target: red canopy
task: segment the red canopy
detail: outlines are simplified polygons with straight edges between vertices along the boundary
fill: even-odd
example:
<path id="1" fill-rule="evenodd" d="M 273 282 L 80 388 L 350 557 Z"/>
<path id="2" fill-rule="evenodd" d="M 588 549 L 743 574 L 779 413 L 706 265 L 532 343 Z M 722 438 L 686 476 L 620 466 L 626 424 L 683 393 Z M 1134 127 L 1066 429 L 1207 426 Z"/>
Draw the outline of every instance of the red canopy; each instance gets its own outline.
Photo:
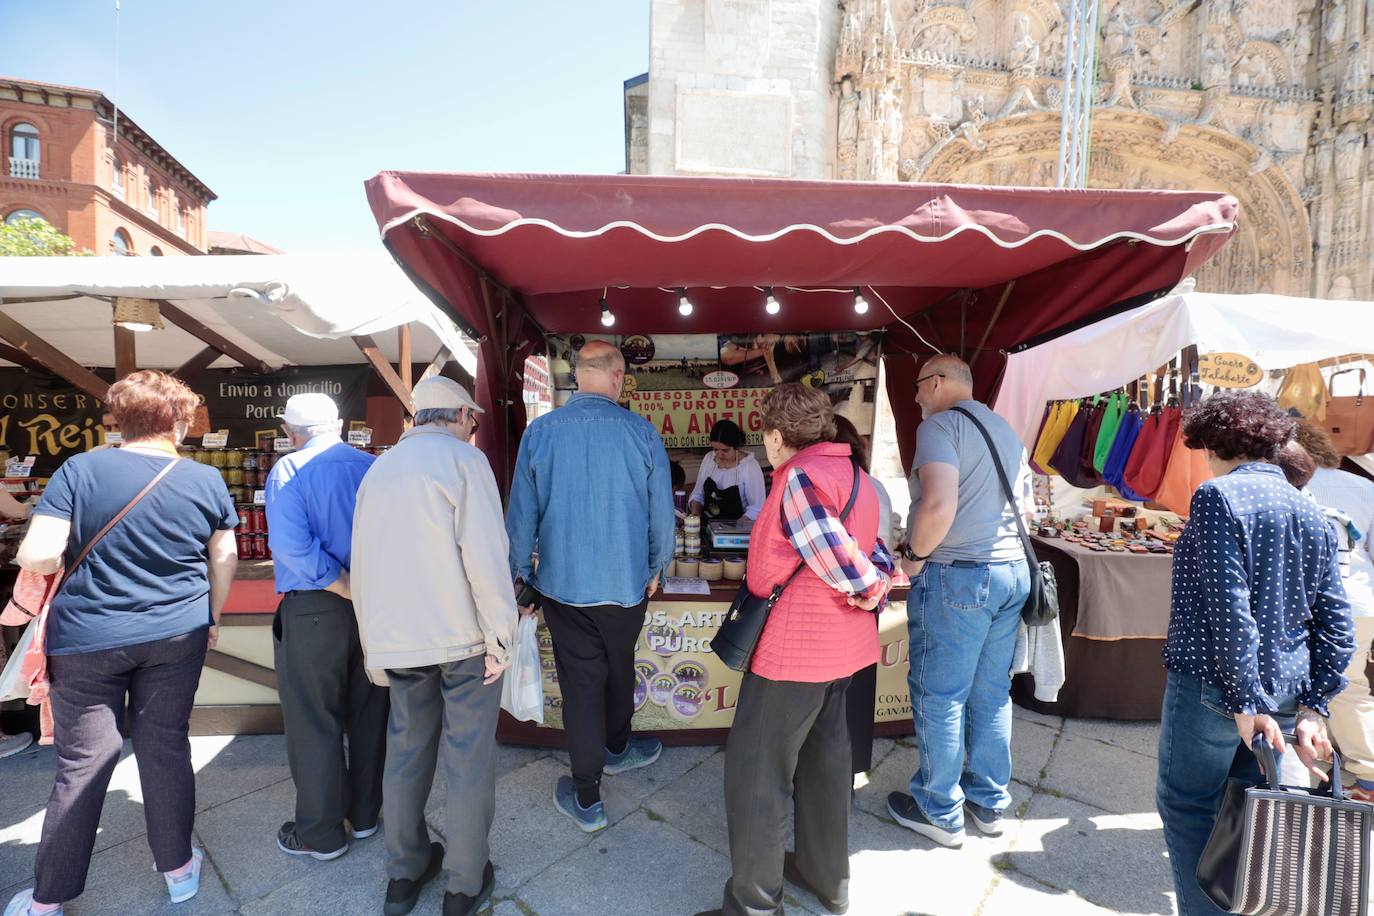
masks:
<path id="1" fill-rule="evenodd" d="M 483 424 L 480 434 L 502 480 L 523 423 L 520 373 L 544 332 L 598 331 L 602 295 L 616 316 L 615 333 L 727 333 L 886 329 L 886 365 L 900 430 L 915 428 L 909 388 L 919 358 L 932 352 L 914 333 L 969 360 L 1087 320 L 1129 299 L 1164 292 L 1209 259 L 1235 232 L 1238 202 L 1222 193 L 1077 190 L 708 178 L 414 173 L 383 172 L 366 183 L 368 198 L 389 248 L 420 286 L 482 345 L 477 395 L 483 406 L 509 413 L 509 423 Z M 1002 364 L 1000 358 L 975 363 L 981 391 L 990 391 Z M 774 316 L 764 312 L 765 287 L 772 287 L 782 310 Z M 860 287 L 871 306 L 864 315 L 855 312 L 852 287 Z M 678 314 L 679 286 L 696 308 L 688 318 Z"/>

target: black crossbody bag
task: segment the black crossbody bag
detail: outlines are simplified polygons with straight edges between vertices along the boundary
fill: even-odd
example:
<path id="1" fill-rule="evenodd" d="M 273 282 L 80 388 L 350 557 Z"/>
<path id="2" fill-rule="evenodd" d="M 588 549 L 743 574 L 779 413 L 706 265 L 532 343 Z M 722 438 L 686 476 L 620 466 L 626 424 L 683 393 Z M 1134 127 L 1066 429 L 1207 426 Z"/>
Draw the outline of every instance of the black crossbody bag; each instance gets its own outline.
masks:
<path id="1" fill-rule="evenodd" d="M 742 672 L 748 671 L 751 660 L 769 616 L 786 587 L 797 575 L 805 564 L 803 560 L 782 583 L 774 585 L 769 595 L 762 597 L 754 596 L 748 587 L 747 572 L 724 620 L 711 642 L 712 651 L 731 669 Z M 859 465 L 853 462 L 853 484 L 850 496 L 840 515 L 841 522 L 846 520 L 855 503 L 860 482 Z"/>
<path id="2" fill-rule="evenodd" d="M 992 463 L 997 472 L 1004 493 L 1011 507 L 1026 555 L 1030 573 L 1030 592 L 1021 612 L 1022 619 L 1027 626 L 1034 627 L 1047 625 L 1059 615 L 1057 580 L 1052 565 L 1048 562 L 1038 561 L 1026 529 L 1009 480 L 1001 464 L 991 436 L 981 422 L 971 413 L 963 408 L 956 406 L 951 408 L 969 419 L 979 431 L 987 445 Z"/>

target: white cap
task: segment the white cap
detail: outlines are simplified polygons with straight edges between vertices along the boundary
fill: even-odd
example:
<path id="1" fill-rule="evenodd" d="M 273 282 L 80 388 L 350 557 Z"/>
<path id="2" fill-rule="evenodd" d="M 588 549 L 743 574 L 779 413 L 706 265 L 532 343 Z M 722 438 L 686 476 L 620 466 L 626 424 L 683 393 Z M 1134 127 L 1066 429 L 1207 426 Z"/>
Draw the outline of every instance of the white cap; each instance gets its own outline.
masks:
<path id="1" fill-rule="evenodd" d="M 416 411 L 428 409 L 456 409 L 465 407 L 479 413 L 484 412 L 464 387 L 451 379 L 441 376 L 436 376 L 419 382 L 413 389 L 413 404 Z"/>
<path id="2" fill-rule="evenodd" d="M 296 427 L 308 427 L 333 423 L 339 420 L 338 408 L 333 399 L 323 393 L 303 393 L 290 397 L 283 412 L 280 417 L 286 425 Z"/>

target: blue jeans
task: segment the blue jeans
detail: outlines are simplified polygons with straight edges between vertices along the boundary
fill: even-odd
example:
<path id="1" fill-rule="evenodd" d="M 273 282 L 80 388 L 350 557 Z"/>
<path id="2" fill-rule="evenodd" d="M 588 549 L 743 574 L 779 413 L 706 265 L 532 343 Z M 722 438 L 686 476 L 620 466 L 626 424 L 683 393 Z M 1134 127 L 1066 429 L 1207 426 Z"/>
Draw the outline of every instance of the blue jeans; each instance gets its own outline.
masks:
<path id="1" fill-rule="evenodd" d="M 1010 563 L 955 565 L 927 563 L 913 582 L 907 605 L 911 646 L 909 680 L 916 739 L 920 754 L 919 767 L 910 784 L 912 796 L 929 821 L 950 831 L 962 828 L 962 800 L 1002 812 L 1010 805 L 1009 784 L 1012 766 L 1010 743 L 1011 727 L 1010 672 L 1021 610 L 1029 594 L 1029 573 L 1025 561 Z"/>
<path id="2" fill-rule="evenodd" d="M 1263 780 L 1256 756 L 1240 742 L 1233 716 L 1224 709 L 1222 691 L 1194 677 L 1168 672 L 1159 740 L 1159 762 L 1156 795 L 1171 865 L 1180 916 L 1224 913 L 1201 891 L 1195 876 L 1197 865 L 1214 825 L 1229 777 L 1257 784 Z M 1295 753 L 1285 753 L 1280 761 L 1281 779 L 1286 784 L 1309 785 Z M 1293 732 L 1297 705 L 1295 698 L 1282 698 L 1275 719 L 1286 734 Z"/>

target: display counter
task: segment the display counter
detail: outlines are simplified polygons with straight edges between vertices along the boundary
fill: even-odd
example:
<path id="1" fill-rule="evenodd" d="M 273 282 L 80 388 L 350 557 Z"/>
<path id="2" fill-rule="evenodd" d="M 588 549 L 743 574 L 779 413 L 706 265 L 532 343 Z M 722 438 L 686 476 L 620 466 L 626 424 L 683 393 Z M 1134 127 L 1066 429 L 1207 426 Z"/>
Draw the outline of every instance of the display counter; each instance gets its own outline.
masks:
<path id="1" fill-rule="evenodd" d="M 710 650 L 710 642 L 740 585 L 738 581 L 709 582 L 709 595 L 671 595 L 660 592 L 649 603 L 637 650 L 636 731 L 655 734 L 669 744 L 722 744 L 731 724 L 741 675 L 723 666 Z M 192 720 L 193 733 L 268 733 L 282 730 L 273 666 L 272 620 L 278 600 L 273 588 L 271 561 L 243 561 L 222 617 L 218 647 L 208 656 Z M 910 734 L 912 726 L 907 677 L 909 647 L 904 590 L 898 590 L 878 621 L 881 652 L 875 710 L 876 733 L 880 735 Z M 541 619 L 539 634 L 545 708 L 544 726 L 517 721 L 503 712 L 498 734 L 502 741 L 560 747 L 562 715 L 551 641 Z"/>
<path id="2" fill-rule="evenodd" d="M 1046 714 L 1074 717 L 1158 721 L 1166 682 L 1161 653 L 1168 629 L 1172 556 L 1094 552 L 1060 540 L 1034 537 L 1038 559 L 1052 563 L 1058 583 L 1061 631 L 1065 652 L 1065 682 L 1055 703 L 1035 701 L 1033 676 L 1016 675 L 1011 693 L 1017 705 Z"/>

